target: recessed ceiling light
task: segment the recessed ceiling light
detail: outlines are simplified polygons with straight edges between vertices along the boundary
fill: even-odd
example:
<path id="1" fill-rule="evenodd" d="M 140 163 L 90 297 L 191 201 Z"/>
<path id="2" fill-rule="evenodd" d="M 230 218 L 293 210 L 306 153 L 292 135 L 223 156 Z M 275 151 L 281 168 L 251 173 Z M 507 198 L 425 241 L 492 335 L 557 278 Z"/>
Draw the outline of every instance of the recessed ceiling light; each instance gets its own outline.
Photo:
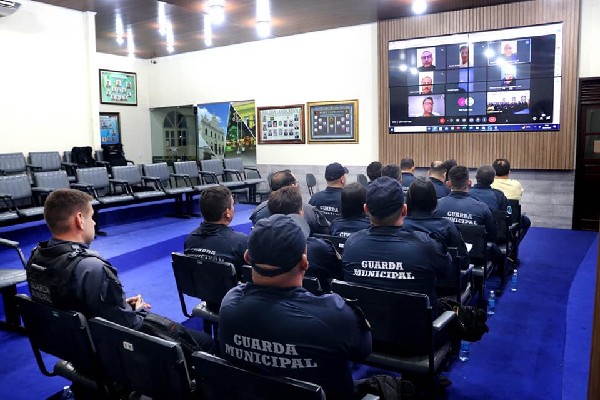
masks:
<path id="1" fill-rule="evenodd" d="M 416 0 L 413 2 L 412 9 L 415 14 L 422 14 L 426 11 L 427 7 L 427 4 L 425 0 Z"/>

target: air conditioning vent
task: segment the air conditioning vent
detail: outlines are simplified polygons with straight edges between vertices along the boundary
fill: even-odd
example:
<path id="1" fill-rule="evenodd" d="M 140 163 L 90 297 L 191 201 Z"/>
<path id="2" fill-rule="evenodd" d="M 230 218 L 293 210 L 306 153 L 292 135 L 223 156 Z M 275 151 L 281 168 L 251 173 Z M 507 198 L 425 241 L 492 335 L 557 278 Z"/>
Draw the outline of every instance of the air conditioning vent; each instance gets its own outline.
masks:
<path id="1" fill-rule="evenodd" d="M 0 0 L 0 17 L 5 17 L 13 14 L 19 9 L 21 5 L 19 2 L 7 0 Z"/>

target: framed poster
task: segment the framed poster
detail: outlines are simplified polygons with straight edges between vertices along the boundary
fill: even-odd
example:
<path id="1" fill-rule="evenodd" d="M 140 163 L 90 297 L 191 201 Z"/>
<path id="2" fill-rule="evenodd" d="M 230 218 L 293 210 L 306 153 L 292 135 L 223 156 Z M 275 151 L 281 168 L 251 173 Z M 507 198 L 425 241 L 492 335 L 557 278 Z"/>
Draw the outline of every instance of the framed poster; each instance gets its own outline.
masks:
<path id="1" fill-rule="evenodd" d="M 101 145 L 117 144 L 121 143 L 121 137 L 120 118 L 119 113 L 112 113 L 104 112 L 100 114 L 100 127 Z"/>
<path id="2" fill-rule="evenodd" d="M 307 102 L 308 110 L 309 126 L 308 143 L 358 143 L 358 100 L 349 100 L 347 101 L 315 102 Z"/>
<path id="3" fill-rule="evenodd" d="M 135 73 L 106 70 L 99 69 L 100 91 L 100 100 L 101 104 L 111 104 L 137 106 L 137 77 Z"/>
<path id="4" fill-rule="evenodd" d="M 305 143 L 304 128 L 304 105 L 288 105 L 290 106 L 272 107 L 257 107 L 258 121 L 258 144 L 301 144 Z"/>

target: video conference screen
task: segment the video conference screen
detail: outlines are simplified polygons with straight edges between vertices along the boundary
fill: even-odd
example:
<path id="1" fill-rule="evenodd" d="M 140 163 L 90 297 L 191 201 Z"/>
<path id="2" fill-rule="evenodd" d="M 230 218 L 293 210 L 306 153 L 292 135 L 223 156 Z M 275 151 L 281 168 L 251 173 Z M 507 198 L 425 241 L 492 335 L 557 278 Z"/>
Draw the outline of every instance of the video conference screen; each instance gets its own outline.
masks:
<path id="1" fill-rule="evenodd" d="M 560 130 L 561 67 L 562 47 L 562 24 L 546 25 L 390 42 L 388 51 L 389 79 L 390 133 L 438 132 L 529 131 Z"/>

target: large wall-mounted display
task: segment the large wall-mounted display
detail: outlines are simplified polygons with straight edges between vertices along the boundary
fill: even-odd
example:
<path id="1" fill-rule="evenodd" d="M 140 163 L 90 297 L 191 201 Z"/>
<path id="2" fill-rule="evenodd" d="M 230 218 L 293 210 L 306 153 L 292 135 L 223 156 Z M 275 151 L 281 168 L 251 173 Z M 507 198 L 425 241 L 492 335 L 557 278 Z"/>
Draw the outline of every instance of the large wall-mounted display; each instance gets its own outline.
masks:
<path id="1" fill-rule="evenodd" d="M 562 23 L 536 26 L 416 39 L 391 41 L 388 48 L 389 103 L 389 133 L 513 131 L 560 130 L 561 67 L 562 51 Z"/>

